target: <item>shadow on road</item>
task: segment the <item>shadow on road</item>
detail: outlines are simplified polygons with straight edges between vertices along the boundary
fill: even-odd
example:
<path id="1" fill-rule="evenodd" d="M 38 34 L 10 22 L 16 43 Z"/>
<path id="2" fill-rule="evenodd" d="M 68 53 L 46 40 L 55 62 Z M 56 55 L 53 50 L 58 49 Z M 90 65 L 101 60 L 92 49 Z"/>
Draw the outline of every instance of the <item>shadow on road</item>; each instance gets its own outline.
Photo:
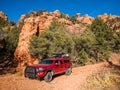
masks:
<path id="1" fill-rule="evenodd" d="M 115 68 L 113 69 L 117 69 L 120 70 L 120 65 L 116 64 L 115 64 L 111 61 L 108 60 L 107 63 L 108 61 L 109 66 Z"/>

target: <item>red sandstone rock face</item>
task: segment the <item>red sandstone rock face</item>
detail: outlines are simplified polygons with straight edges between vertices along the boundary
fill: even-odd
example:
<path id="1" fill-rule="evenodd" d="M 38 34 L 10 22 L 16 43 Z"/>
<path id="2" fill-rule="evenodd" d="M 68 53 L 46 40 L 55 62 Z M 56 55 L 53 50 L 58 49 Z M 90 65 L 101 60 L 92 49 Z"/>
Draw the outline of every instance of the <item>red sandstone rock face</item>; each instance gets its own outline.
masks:
<path id="1" fill-rule="evenodd" d="M 33 64 L 33 62 L 37 59 L 35 58 L 30 55 L 29 54 L 28 52 L 29 42 L 32 36 L 32 35 L 36 34 L 37 30 L 37 26 L 38 24 L 39 23 L 35 22 L 35 18 L 27 18 L 24 23 L 24 26 L 23 26 L 20 34 L 19 37 L 18 45 L 14 54 L 16 60 L 19 60 L 17 62 L 19 63 L 18 67 L 20 68 L 24 66 L 25 64 L 29 64 L 27 65 Z"/>
<path id="2" fill-rule="evenodd" d="M 21 23 L 24 22 L 25 16 L 27 15 L 22 15 L 19 20 L 18 25 L 19 27 Z"/>
<path id="3" fill-rule="evenodd" d="M 23 26 L 20 34 L 19 37 L 18 45 L 14 54 L 15 58 L 17 61 L 17 62 L 21 62 L 18 64 L 18 68 L 21 68 L 26 64 L 30 65 L 34 63 L 35 60 L 35 63 L 37 59 L 29 54 L 28 48 L 29 46 L 29 42 L 32 36 L 36 34 L 39 34 L 41 31 L 46 29 L 50 24 L 51 23 L 47 23 L 45 19 L 39 16 L 35 16 L 37 17 L 31 17 L 24 20 L 24 24 Z"/>
<path id="4" fill-rule="evenodd" d="M 29 42 L 32 36 L 38 34 L 48 28 L 49 28 L 50 24 L 52 21 L 53 17 L 51 16 L 47 16 L 43 15 L 39 16 L 32 15 L 28 18 L 26 18 L 23 22 L 24 16 L 21 17 L 20 21 L 25 23 L 24 24 L 23 26 L 20 34 L 19 37 L 18 45 L 15 51 L 14 56 L 16 61 L 14 62 L 18 62 L 18 69 L 22 69 L 24 66 L 24 65 L 28 64 L 26 65 L 30 65 L 37 61 L 38 61 L 36 57 L 35 56 L 31 56 L 29 53 L 29 49 L 28 51 L 29 46 Z"/>
<path id="5" fill-rule="evenodd" d="M 29 53 L 28 46 L 29 48 L 29 42 L 32 36 L 36 34 L 38 34 L 47 28 L 48 28 L 52 20 L 52 18 L 48 17 L 47 16 L 47 21 L 44 17 L 40 16 L 35 16 L 37 17 L 31 17 L 24 20 L 24 24 L 23 26 L 20 34 L 19 37 L 18 45 L 14 54 L 15 58 L 17 61 L 14 62 L 18 62 L 18 68 L 21 69 L 22 69 L 22 67 L 26 64 L 30 65 L 37 61 L 37 58 L 33 56 L 32 57 Z"/>
<path id="6" fill-rule="evenodd" d="M 71 25 L 72 25 L 72 22 L 63 18 L 59 18 L 58 21 L 60 23 L 64 23 L 66 26 Z"/>
<path id="7" fill-rule="evenodd" d="M 56 10 L 53 12 L 55 17 L 60 17 L 60 11 L 58 10 Z"/>
<path id="8" fill-rule="evenodd" d="M 120 16 L 110 15 L 112 14 L 108 15 L 106 12 L 104 15 L 99 15 L 98 18 L 100 18 L 105 22 L 112 19 L 119 18 L 120 18 Z M 112 29 L 116 26 L 117 27 L 119 27 L 120 23 L 119 21 L 117 21 L 113 23 L 112 26 L 111 26 L 109 22 L 107 22 L 107 25 L 111 27 L 109 28 L 113 28 Z M 117 29 L 116 32 L 120 32 L 120 29 Z"/>
<path id="9" fill-rule="evenodd" d="M 94 19 L 95 18 L 89 17 L 91 16 L 86 15 L 82 17 L 79 12 L 78 14 L 77 12 L 77 20 L 81 22 L 82 23 L 87 24 L 91 24 Z"/>
<path id="10" fill-rule="evenodd" d="M 66 27 L 69 33 L 74 34 L 78 34 L 82 33 L 85 29 L 85 27 L 83 25 L 79 24 L 71 24 L 73 25 L 69 25 Z"/>
<path id="11" fill-rule="evenodd" d="M 107 19 L 113 19 L 117 17 L 119 17 L 114 15 L 109 15 L 106 13 L 103 14 L 105 15 L 100 15 L 97 17 L 101 18 L 105 23 Z"/>
<path id="12" fill-rule="evenodd" d="M 91 17 L 87 15 L 85 15 L 82 20 L 82 23 L 88 24 L 92 24 L 92 21 L 95 20 Z"/>

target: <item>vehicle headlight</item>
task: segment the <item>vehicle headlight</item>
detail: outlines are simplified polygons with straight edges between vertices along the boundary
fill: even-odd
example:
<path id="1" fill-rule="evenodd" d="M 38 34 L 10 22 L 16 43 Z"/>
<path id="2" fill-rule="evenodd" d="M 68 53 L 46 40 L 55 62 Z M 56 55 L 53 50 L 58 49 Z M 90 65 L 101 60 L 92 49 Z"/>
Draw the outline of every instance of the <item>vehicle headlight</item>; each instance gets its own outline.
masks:
<path id="1" fill-rule="evenodd" d="M 40 69 L 36 69 L 37 73 L 39 70 Z"/>
<path id="2" fill-rule="evenodd" d="M 36 71 L 38 72 L 39 71 L 43 71 L 45 69 L 43 68 L 37 68 Z"/>
<path id="3" fill-rule="evenodd" d="M 43 68 L 39 68 L 40 71 L 43 71 L 45 69 Z"/>

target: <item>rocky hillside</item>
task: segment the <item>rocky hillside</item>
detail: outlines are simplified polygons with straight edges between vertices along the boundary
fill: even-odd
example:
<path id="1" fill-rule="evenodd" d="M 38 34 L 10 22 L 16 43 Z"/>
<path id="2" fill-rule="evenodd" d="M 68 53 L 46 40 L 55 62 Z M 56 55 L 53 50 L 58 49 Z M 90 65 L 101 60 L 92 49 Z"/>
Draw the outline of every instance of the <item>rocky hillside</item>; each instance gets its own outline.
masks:
<path id="1" fill-rule="evenodd" d="M 53 12 L 46 12 L 46 11 L 39 13 L 41 12 L 32 12 L 29 16 L 25 15 L 22 15 L 18 23 L 18 27 L 19 26 L 22 24 L 23 24 L 23 26 L 21 30 L 21 32 L 19 36 L 19 40 L 18 45 L 14 54 L 16 59 L 16 60 L 20 60 L 20 62 L 23 62 L 19 65 L 22 66 L 26 63 L 29 64 L 33 64 L 34 60 L 36 62 L 37 59 L 34 57 L 30 55 L 29 54 L 28 52 L 29 42 L 32 36 L 36 34 L 36 35 L 48 29 L 53 19 L 57 19 L 59 23 L 64 23 L 68 32 L 72 34 L 75 34 L 80 33 L 84 31 L 86 27 L 86 24 L 91 24 L 94 19 L 87 15 L 83 17 L 80 17 L 80 15 L 78 15 L 77 19 L 72 18 L 69 16 L 64 14 L 64 15 L 58 10 L 57 10 Z"/>
<path id="2" fill-rule="evenodd" d="M 17 25 L 18 28 L 19 26 L 20 31 L 18 43 L 17 47 L 14 53 L 14 57 L 15 63 L 18 63 L 18 69 L 23 67 L 23 66 L 27 64 L 30 65 L 38 62 L 37 58 L 35 56 L 31 56 L 28 51 L 29 43 L 29 42 L 33 35 L 38 35 L 45 30 L 48 30 L 50 25 L 53 20 L 54 19 L 55 19 L 60 23 L 64 24 L 67 32 L 70 34 L 79 34 L 83 32 L 86 28 L 88 25 L 92 24 L 92 23 L 95 19 L 91 17 L 86 14 L 85 16 L 81 16 L 80 13 L 77 13 L 76 16 L 69 16 L 68 14 L 64 14 L 59 11 L 60 10 L 56 10 L 53 12 L 49 12 L 42 10 L 41 10 L 37 12 L 31 12 L 30 14 L 26 14 L 22 15 L 21 16 Z M 120 30 L 120 18 L 119 16 L 104 14 L 105 15 L 101 15 L 97 17 L 100 18 L 106 23 L 113 29 L 114 29 L 119 32 Z M 8 23 L 10 24 L 6 24 L 8 25 L 2 28 L 5 30 L 7 30 L 9 25 L 10 25 L 10 27 L 15 25 L 15 23 L 8 20 L 8 17 L 2 12 L 0 12 L 0 19 L 2 19 Z"/>
<path id="3" fill-rule="evenodd" d="M 117 30 L 115 31 L 120 32 L 120 16 L 113 15 L 109 15 L 106 13 L 103 15 L 99 15 L 98 18 L 100 18 L 105 22 L 106 22 L 108 26 L 112 27 L 110 28 L 115 30 Z"/>
<path id="4" fill-rule="evenodd" d="M 12 35 L 11 32 L 10 32 L 12 29 L 12 32 L 15 32 L 13 31 L 15 29 L 13 29 L 16 24 L 15 22 L 9 20 L 6 14 L 4 14 L 1 10 L 0 13 L 0 74 L 5 73 L 10 71 L 11 72 L 10 70 L 12 69 L 13 70 L 11 67 L 12 67 L 13 63 L 14 62 L 12 57 L 9 57 L 9 52 L 8 52 L 10 49 L 11 47 L 11 51 L 14 46 L 13 47 L 10 42 L 9 44 L 8 41 L 13 42 L 15 43 L 13 39 L 11 39 L 12 37 L 11 38 Z M 8 51 L 8 46 L 10 46 L 9 49 Z M 10 35 L 11 34 L 11 37 Z"/>

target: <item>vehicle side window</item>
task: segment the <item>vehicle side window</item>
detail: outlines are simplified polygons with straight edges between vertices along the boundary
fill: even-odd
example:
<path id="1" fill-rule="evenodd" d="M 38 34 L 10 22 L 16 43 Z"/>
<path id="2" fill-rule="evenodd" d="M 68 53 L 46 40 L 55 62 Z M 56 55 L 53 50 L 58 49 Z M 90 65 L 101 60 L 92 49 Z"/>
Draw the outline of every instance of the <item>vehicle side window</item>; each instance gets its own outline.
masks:
<path id="1" fill-rule="evenodd" d="M 55 63 L 58 63 L 58 60 L 56 60 Z"/>
<path id="2" fill-rule="evenodd" d="M 67 60 L 64 60 L 64 63 L 69 63 L 71 61 Z"/>

